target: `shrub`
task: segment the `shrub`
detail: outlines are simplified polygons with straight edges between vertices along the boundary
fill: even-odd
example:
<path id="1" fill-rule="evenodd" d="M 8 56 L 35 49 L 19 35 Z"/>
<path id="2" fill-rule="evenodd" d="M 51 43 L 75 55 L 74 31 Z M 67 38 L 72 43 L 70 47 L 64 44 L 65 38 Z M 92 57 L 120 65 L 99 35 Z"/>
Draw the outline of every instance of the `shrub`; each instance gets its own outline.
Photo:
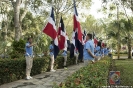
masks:
<path id="1" fill-rule="evenodd" d="M 61 56 L 57 56 L 57 59 L 55 61 L 55 67 L 58 68 L 62 68 L 64 63 L 64 58 Z M 74 65 L 75 63 L 75 58 L 71 58 L 67 57 L 67 66 Z"/>
<path id="2" fill-rule="evenodd" d="M 25 59 L 4 59 L 6 60 L 1 60 L 0 63 L 0 69 L 1 67 L 0 74 L 0 84 L 1 84 L 5 83 L 10 82 L 24 78 L 25 78 L 25 73 L 26 65 L 25 61 L 26 63 Z M 48 67 L 48 60 L 47 58 L 43 59 L 41 58 L 37 58 L 33 60 L 33 65 L 34 63 L 31 74 L 32 75 L 40 74 L 42 70 L 43 71 L 46 71 Z"/>
<path id="3" fill-rule="evenodd" d="M 0 85 L 6 83 L 18 80 L 26 77 L 25 76 L 26 63 L 25 59 L 21 57 L 20 59 L 0 59 L 0 69 L 1 67 L 0 74 Z M 31 73 L 32 76 L 35 75 L 42 73 L 40 72 L 45 72 L 49 70 L 50 61 L 50 57 L 44 57 L 42 58 L 34 58 L 33 63 L 33 65 Z M 62 56 L 58 56 L 56 60 L 55 61 L 55 69 L 58 68 L 62 68 L 63 66 L 63 60 L 64 60 Z M 71 59 L 68 57 L 67 65 L 73 65 L 75 61 L 74 57 L 73 59 Z"/>
<path id="4" fill-rule="evenodd" d="M 99 88 L 103 86 L 107 85 L 107 81 L 109 69 L 110 63 L 110 59 L 102 59 L 104 60 L 99 60 L 101 61 L 94 63 L 96 64 L 91 64 L 86 67 L 84 67 L 79 70 L 66 79 L 66 81 L 62 83 L 59 84 L 59 86 L 57 85 L 54 86 L 54 88 Z"/>
<path id="5" fill-rule="evenodd" d="M 125 51 L 120 51 L 120 54 L 127 54 L 129 52 Z M 119 54 L 117 52 L 114 54 Z"/>
<path id="6" fill-rule="evenodd" d="M 17 58 L 22 58 L 20 57 L 24 56 L 25 48 L 25 41 L 24 40 L 20 40 L 18 41 L 13 41 L 12 45 L 13 49 L 13 50 L 10 54 L 10 55 L 12 59 Z"/>

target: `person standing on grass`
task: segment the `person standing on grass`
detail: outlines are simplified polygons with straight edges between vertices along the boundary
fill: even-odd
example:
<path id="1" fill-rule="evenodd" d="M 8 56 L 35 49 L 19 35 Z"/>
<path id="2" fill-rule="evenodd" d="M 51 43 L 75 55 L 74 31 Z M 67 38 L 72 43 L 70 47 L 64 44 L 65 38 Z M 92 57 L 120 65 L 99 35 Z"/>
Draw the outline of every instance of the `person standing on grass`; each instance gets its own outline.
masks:
<path id="1" fill-rule="evenodd" d="M 54 41 L 51 41 L 51 45 L 49 46 L 50 52 L 50 56 L 51 60 L 50 69 L 51 72 L 55 72 L 57 70 L 54 70 L 54 60 L 55 62 L 54 57 Z"/>
<path id="2" fill-rule="evenodd" d="M 63 65 L 65 69 L 67 67 L 66 62 L 67 64 L 67 48 L 64 48 L 62 55 L 64 58 L 64 64 Z"/>
<path id="3" fill-rule="evenodd" d="M 33 46 L 36 45 L 32 43 L 32 38 L 28 38 L 27 41 L 25 48 L 26 53 L 25 51 L 26 64 L 26 79 L 28 80 L 33 78 L 30 76 L 30 75 L 33 63 Z"/>
<path id="4" fill-rule="evenodd" d="M 83 53 L 84 62 L 85 66 L 87 66 L 89 62 L 95 63 L 93 62 L 95 57 L 94 54 L 94 42 L 92 40 L 92 34 L 87 34 L 86 39 L 87 42 L 86 42 L 84 46 Z"/>

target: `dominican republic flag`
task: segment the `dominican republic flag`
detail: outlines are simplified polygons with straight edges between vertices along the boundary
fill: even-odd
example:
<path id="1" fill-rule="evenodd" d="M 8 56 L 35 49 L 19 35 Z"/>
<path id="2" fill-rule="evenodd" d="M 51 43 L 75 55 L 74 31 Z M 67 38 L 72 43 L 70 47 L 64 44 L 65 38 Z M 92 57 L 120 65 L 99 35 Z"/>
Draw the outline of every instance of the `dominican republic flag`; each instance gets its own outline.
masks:
<path id="1" fill-rule="evenodd" d="M 56 56 L 57 56 L 59 52 L 58 43 L 57 33 L 55 24 L 54 11 L 53 6 L 52 9 L 50 16 L 48 20 L 48 23 L 47 24 L 43 30 L 44 33 L 51 37 L 54 41 L 54 58 L 56 58 Z"/>
<path id="2" fill-rule="evenodd" d="M 87 36 L 85 29 L 83 32 L 83 44 L 85 44 L 86 40 L 86 34 Z"/>
<path id="3" fill-rule="evenodd" d="M 74 55 L 74 50 L 76 47 L 79 53 L 79 59 L 82 59 L 83 57 L 83 47 L 82 43 L 83 37 L 81 30 L 80 23 L 78 19 L 78 15 L 75 3 L 75 0 L 73 0 L 74 2 L 74 15 L 73 19 L 74 21 L 74 25 L 72 37 L 72 43 L 70 53 L 70 57 L 73 57 Z"/>
<path id="4" fill-rule="evenodd" d="M 94 31 L 93 33 L 93 39 L 95 46 L 96 47 L 98 43 L 98 39 L 97 41 Z"/>
<path id="5" fill-rule="evenodd" d="M 58 31 L 58 40 L 59 44 L 58 45 L 60 50 L 67 50 L 67 39 L 68 37 L 65 29 L 64 24 L 62 17 L 61 17 L 60 21 L 60 25 Z"/>

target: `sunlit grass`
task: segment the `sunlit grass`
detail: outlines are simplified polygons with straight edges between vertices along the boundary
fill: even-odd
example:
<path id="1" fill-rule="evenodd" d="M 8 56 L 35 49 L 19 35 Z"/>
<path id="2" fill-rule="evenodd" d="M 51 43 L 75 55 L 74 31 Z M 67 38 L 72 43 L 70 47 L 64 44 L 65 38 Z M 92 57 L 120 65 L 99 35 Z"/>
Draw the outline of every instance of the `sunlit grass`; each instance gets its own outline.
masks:
<path id="1" fill-rule="evenodd" d="M 120 74 L 121 82 L 120 80 L 121 84 L 119 85 L 126 86 L 132 86 L 133 88 L 133 59 L 127 60 L 129 59 L 125 60 L 116 60 L 115 64 L 116 62 L 116 67 L 119 72 L 120 70 Z"/>

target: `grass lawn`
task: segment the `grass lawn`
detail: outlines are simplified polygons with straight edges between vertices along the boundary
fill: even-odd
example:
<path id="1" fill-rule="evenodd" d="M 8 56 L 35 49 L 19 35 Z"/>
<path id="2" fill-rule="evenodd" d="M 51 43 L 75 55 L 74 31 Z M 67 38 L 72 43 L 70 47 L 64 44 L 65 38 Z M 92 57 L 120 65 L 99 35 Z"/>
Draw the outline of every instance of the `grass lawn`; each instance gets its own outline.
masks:
<path id="1" fill-rule="evenodd" d="M 121 81 L 120 82 L 121 84 L 119 85 L 124 86 L 132 86 L 133 88 L 133 59 L 128 60 L 128 59 L 124 60 L 116 60 L 115 62 L 117 71 L 120 71 L 120 75 Z"/>

